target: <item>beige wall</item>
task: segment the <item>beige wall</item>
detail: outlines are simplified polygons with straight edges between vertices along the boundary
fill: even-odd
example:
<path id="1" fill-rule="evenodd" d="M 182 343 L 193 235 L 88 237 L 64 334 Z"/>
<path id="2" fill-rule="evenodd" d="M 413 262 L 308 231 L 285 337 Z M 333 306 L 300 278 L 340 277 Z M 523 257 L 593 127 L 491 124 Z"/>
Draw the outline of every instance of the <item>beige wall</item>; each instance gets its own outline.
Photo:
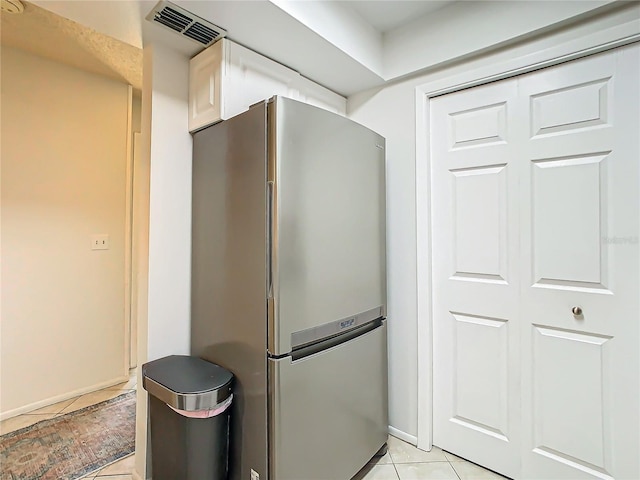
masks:
<path id="1" fill-rule="evenodd" d="M 141 132 L 141 115 L 142 101 L 141 92 L 135 90 L 133 91 L 132 106 L 132 131 L 139 133 Z"/>
<path id="2" fill-rule="evenodd" d="M 56 400 L 114 383 L 125 376 L 124 272 L 125 192 L 128 89 L 126 85 L 9 48 L 2 47 L 1 169 L 2 287 L 0 357 L 0 413 L 5 417 Z M 91 251 L 90 234 L 110 234 L 110 249 Z"/>

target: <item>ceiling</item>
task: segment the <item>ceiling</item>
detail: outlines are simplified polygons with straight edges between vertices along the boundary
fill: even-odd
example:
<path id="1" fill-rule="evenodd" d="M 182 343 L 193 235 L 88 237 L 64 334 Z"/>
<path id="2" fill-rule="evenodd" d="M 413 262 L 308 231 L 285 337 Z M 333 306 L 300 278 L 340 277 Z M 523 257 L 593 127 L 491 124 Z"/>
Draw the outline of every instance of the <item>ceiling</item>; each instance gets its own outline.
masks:
<path id="1" fill-rule="evenodd" d="M 228 38 L 295 70 L 304 76 L 344 96 L 360 92 L 482 52 L 488 51 L 570 22 L 577 17 L 592 14 L 603 8 L 623 8 L 626 3 L 612 0 L 554 0 L 552 9 L 548 8 L 548 2 L 533 0 L 505 1 L 495 0 L 236 0 L 171 0 L 185 9 L 227 30 Z M 202 46 L 144 19 L 158 0 L 32 0 L 23 15 L 2 15 L 2 41 L 66 63 L 117 78 L 139 87 L 141 83 L 141 46 L 162 44 L 190 58 L 202 50 Z"/>
<path id="2" fill-rule="evenodd" d="M 26 3 L 24 14 L 2 14 L 2 43 L 88 71 L 129 83 L 140 90 L 142 81 L 142 52 L 143 38 L 145 43 L 162 42 L 189 56 L 196 54 L 200 49 L 197 45 L 173 35 L 143 20 L 157 1 L 151 0 L 112 1 L 34 0 Z M 333 90 L 345 95 L 383 83 L 384 79 L 379 64 L 379 48 L 366 60 L 363 56 L 354 61 L 359 52 L 348 52 L 349 40 L 337 46 L 324 35 L 319 35 L 304 22 L 299 21 L 283 1 L 207 1 L 172 0 L 188 10 L 229 30 L 229 38 L 287 65 Z M 327 25 L 340 25 L 343 34 L 369 29 L 368 42 L 381 43 L 383 33 L 399 28 L 421 16 L 426 16 L 453 1 L 413 0 L 376 0 L 326 1 L 308 0 L 287 2 L 309 10 L 315 6 L 318 19 L 330 12 L 332 18 L 325 18 Z M 308 51 L 319 52 L 315 62 L 310 65 Z M 341 17 L 352 20 L 346 25 Z M 307 48 L 298 48 L 302 41 Z M 263 41 L 266 34 L 270 41 Z"/>
<path id="3" fill-rule="evenodd" d="M 2 13 L 1 18 L 2 35 L 1 40 L 3 45 L 22 49 L 34 54 L 66 64 L 76 68 L 107 77 L 129 84 L 138 89 L 142 89 L 142 50 L 91 29 L 27 2 L 24 2 L 24 12 L 20 14 Z"/>
<path id="4" fill-rule="evenodd" d="M 337 2 L 352 9 L 373 27 L 382 33 L 401 27 L 411 21 L 435 11 L 454 1 L 455 0 L 442 0 L 438 1 L 434 0 L 395 0 L 391 1 L 383 0 L 377 1 L 355 0 Z"/>
<path id="5" fill-rule="evenodd" d="M 21 49 L 40 56 L 86 71 L 111 78 L 131 85 L 136 89 L 142 89 L 142 50 L 112 37 L 99 32 L 27 2 L 23 2 L 25 11 L 20 14 L 1 13 L 1 41 L 2 45 Z"/>

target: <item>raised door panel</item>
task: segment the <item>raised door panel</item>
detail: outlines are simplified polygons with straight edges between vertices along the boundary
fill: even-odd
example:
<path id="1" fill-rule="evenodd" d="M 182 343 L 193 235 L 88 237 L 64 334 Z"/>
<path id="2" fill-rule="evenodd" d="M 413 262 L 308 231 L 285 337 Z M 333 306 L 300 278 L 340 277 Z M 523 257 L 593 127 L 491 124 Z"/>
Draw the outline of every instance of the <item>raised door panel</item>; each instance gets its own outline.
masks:
<path id="1" fill-rule="evenodd" d="M 531 161 L 532 207 L 532 239 L 533 285 L 548 288 L 599 289 L 606 290 L 608 262 L 605 249 L 601 246 L 602 238 L 606 238 L 609 222 L 610 193 L 607 179 L 610 161 L 607 152 L 569 157 L 537 159 Z"/>
<path id="2" fill-rule="evenodd" d="M 451 318 L 454 334 L 453 351 L 454 349 L 453 382 L 454 392 L 452 417 L 451 421 L 465 427 L 507 442 L 508 422 L 508 346 L 508 324 L 507 320 L 452 313 Z"/>
<path id="3" fill-rule="evenodd" d="M 590 130 L 594 127 L 609 125 L 610 109 L 610 96 L 609 77 L 605 75 L 600 78 L 591 81 L 543 92 L 530 97 L 531 107 L 531 134 L 532 138 L 559 133 L 567 133 L 582 130 Z"/>
<path id="4" fill-rule="evenodd" d="M 272 60 L 233 42 L 227 41 L 228 55 L 226 62 L 226 74 L 224 78 L 224 106 L 223 119 L 229 118 L 248 109 L 251 105 L 276 95 L 297 99 L 298 95 L 295 85 L 300 74 Z"/>
<path id="5" fill-rule="evenodd" d="M 500 102 L 492 105 L 483 105 L 478 107 L 450 113 L 448 117 L 449 124 L 448 135 L 449 143 L 452 149 L 475 147 L 483 145 L 493 145 L 507 142 L 506 109 L 506 102 Z"/>
<path id="6" fill-rule="evenodd" d="M 453 175 L 453 251 L 454 256 L 452 278 L 476 281 L 505 283 L 507 279 L 507 252 L 506 239 L 507 235 L 506 180 L 506 164 L 481 168 L 458 169 L 451 171 Z"/>
<path id="7" fill-rule="evenodd" d="M 533 325 L 532 353 L 536 360 L 533 364 L 533 382 L 532 386 L 533 402 L 532 420 L 534 453 L 578 470 L 597 476 L 610 475 L 606 468 L 612 459 L 612 432 L 609 412 L 611 408 L 610 400 L 613 392 L 607 375 L 610 361 L 611 337 L 543 327 Z M 587 441 L 576 438 L 577 433 Z"/>
<path id="8" fill-rule="evenodd" d="M 190 60 L 189 95 L 189 119 L 188 123 L 189 131 L 193 132 L 221 120 L 223 112 L 221 99 L 222 93 L 223 61 L 223 41 L 219 41 Z"/>

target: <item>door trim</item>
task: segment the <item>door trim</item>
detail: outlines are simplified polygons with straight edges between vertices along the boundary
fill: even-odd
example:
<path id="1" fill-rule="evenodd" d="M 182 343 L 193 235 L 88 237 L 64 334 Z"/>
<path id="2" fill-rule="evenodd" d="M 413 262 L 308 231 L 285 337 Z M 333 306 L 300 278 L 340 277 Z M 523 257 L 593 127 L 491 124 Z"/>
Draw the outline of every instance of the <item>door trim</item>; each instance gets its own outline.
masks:
<path id="1" fill-rule="evenodd" d="M 516 55 L 503 57 L 508 59 L 490 61 L 478 68 L 457 73 L 419 85 L 415 88 L 416 122 L 416 155 L 415 172 L 416 176 L 417 294 L 418 376 L 417 447 L 423 450 L 430 450 L 433 445 L 433 338 L 432 281 L 431 274 L 433 253 L 431 247 L 432 218 L 431 211 L 431 166 L 429 138 L 430 126 L 430 100 L 434 97 L 520 75 L 635 43 L 640 41 L 640 22 L 634 10 L 625 5 L 613 14 L 630 15 L 626 21 L 614 26 L 603 21 L 604 25 L 597 24 L 597 30 L 577 38 L 566 39 L 566 32 L 551 33 L 546 37 L 533 41 L 529 48 L 513 47 L 514 53 L 522 52 Z M 582 24 L 574 27 L 579 35 Z M 563 40 L 553 38 L 557 35 Z"/>
<path id="2" fill-rule="evenodd" d="M 132 362 L 132 314 L 131 310 L 132 300 L 132 219 L 133 197 L 133 95 L 133 87 L 128 84 L 127 101 L 127 127 L 126 150 L 125 198 L 125 214 L 124 237 L 124 269 L 125 273 L 124 286 L 124 313 L 125 335 L 125 376 L 129 371 L 133 367 Z"/>

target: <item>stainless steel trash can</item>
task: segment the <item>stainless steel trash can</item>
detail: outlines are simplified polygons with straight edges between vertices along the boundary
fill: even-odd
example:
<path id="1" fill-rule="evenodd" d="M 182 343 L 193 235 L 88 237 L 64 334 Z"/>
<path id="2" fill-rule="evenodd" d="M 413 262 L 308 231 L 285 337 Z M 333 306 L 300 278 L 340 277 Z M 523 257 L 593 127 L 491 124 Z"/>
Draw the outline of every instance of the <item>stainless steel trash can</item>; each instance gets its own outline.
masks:
<path id="1" fill-rule="evenodd" d="M 195 357 L 174 355 L 166 357 L 142 365 L 143 386 L 150 394 L 150 419 L 152 474 L 153 480 L 226 480 L 228 471 L 228 461 L 230 406 L 233 399 L 232 390 L 233 374 L 220 366 Z"/>

